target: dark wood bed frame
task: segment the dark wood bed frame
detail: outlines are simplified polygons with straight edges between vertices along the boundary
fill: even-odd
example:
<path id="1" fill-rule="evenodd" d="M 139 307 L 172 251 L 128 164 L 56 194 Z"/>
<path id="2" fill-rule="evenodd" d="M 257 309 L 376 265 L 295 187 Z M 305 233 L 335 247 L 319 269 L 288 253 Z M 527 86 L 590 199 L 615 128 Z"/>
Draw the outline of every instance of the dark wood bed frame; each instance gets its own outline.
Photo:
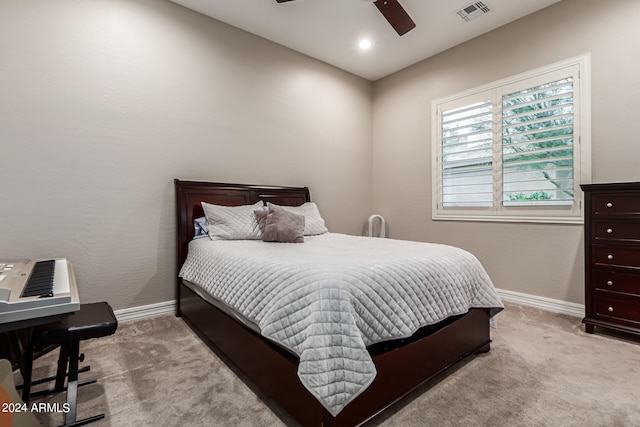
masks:
<path id="1" fill-rule="evenodd" d="M 378 373 L 373 383 L 334 418 L 304 387 L 297 377 L 298 359 L 277 345 L 250 330 L 197 295 L 178 278 L 177 283 L 177 316 L 183 317 L 188 325 L 213 346 L 223 353 L 261 390 L 303 426 L 357 426 L 369 420 L 429 380 L 474 353 L 489 351 L 490 346 L 488 309 L 474 309 L 450 322 L 446 322 L 434 331 L 399 347 L 372 355 Z M 251 204 L 261 200 L 283 205 L 297 206 L 311 200 L 307 187 L 280 187 L 183 181 L 175 179 L 177 227 L 176 267 L 178 272 L 187 257 L 187 247 L 194 234 L 193 219 L 204 215 L 200 202 L 232 206 Z"/>

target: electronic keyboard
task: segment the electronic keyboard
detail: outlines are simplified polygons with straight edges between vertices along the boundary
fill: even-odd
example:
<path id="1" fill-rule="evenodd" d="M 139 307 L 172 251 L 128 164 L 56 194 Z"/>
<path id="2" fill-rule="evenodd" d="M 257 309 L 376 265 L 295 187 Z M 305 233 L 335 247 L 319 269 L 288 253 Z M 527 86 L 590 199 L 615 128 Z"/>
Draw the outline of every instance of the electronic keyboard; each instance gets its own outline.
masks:
<path id="1" fill-rule="evenodd" d="M 6 260 L 0 259 L 0 324 L 72 312 L 79 310 L 79 301 L 75 277 L 70 263 L 64 257 L 55 259 L 33 260 L 22 259 L 18 260 Z"/>

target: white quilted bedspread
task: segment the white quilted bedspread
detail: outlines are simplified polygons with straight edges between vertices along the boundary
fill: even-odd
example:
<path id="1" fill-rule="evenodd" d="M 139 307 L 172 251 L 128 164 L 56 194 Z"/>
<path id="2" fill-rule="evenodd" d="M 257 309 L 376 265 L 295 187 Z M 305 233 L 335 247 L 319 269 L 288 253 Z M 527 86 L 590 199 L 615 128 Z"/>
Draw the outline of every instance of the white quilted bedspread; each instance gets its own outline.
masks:
<path id="1" fill-rule="evenodd" d="M 465 313 L 471 308 L 492 308 L 491 315 L 497 313 L 503 306 L 488 275 L 475 257 L 462 249 L 444 245 L 328 233 L 317 236 L 305 236 L 305 242 L 300 244 L 272 243 L 242 240 L 230 241 L 200 239 L 190 242 L 188 258 L 179 274 L 185 279 L 198 284 L 214 296 L 257 324 L 264 336 L 292 350 L 300 359 L 298 374 L 303 384 L 322 404 L 334 416 L 370 385 L 377 372 L 366 347 L 373 343 L 410 336 L 420 327 L 438 322 L 450 316 Z"/>

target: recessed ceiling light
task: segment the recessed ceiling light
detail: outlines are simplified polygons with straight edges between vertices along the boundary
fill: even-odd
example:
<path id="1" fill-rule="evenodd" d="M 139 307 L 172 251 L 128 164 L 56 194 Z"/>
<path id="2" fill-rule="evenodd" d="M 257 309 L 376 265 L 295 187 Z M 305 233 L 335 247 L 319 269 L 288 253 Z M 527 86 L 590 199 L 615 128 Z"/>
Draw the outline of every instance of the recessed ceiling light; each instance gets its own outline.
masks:
<path id="1" fill-rule="evenodd" d="M 371 41 L 366 39 L 364 39 L 360 41 L 359 44 L 360 49 L 365 50 L 369 49 L 372 45 Z"/>

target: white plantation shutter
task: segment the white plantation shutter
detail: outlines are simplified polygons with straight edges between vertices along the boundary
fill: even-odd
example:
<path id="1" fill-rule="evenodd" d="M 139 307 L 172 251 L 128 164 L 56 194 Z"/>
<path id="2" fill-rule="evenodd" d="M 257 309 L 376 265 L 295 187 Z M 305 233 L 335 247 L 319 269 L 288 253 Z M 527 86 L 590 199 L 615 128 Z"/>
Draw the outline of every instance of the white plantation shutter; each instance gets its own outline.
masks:
<path id="1" fill-rule="evenodd" d="M 493 206 L 493 111 L 492 100 L 488 99 L 458 108 L 442 112 L 442 205 L 447 206 Z"/>
<path id="2" fill-rule="evenodd" d="M 502 200 L 504 205 L 569 205 L 574 203 L 574 132 L 573 79 L 569 77 L 502 96 Z"/>
<path id="3" fill-rule="evenodd" d="M 577 58 L 507 79 L 454 96 L 434 101 L 434 177 L 433 181 L 434 219 L 462 219 L 549 222 L 582 222 L 580 182 L 590 182 L 590 157 L 588 106 L 588 55 Z"/>

